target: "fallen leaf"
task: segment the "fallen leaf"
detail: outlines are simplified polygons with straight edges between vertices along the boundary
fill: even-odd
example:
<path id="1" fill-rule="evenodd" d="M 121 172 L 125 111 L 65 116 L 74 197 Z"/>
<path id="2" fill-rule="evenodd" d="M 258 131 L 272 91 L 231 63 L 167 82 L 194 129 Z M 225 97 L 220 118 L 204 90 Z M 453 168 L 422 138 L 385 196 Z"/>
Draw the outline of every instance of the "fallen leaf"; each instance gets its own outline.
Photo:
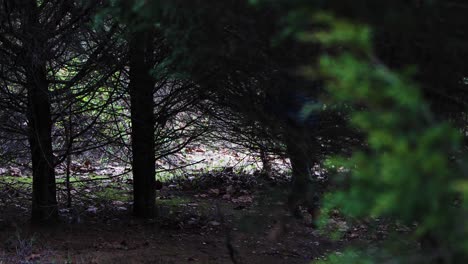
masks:
<path id="1" fill-rule="evenodd" d="M 211 221 L 207 224 L 209 224 L 213 226 L 218 226 L 221 224 L 219 222 L 215 221 Z"/>
<path id="2" fill-rule="evenodd" d="M 40 259 L 40 254 L 34 254 L 34 253 L 30 255 L 25 259 L 28 261 L 35 261 Z"/>
<path id="3" fill-rule="evenodd" d="M 86 211 L 90 213 L 95 213 L 93 214 L 97 213 L 98 208 L 97 208 L 93 206 L 89 207 Z"/>
<path id="4" fill-rule="evenodd" d="M 209 193 L 216 195 L 216 196 L 220 194 L 220 190 L 218 189 L 211 189 L 210 188 Z"/>
<path id="5" fill-rule="evenodd" d="M 121 201 L 113 201 L 112 204 L 116 206 L 123 206 L 125 203 Z"/>
<path id="6" fill-rule="evenodd" d="M 238 199 L 233 199 L 233 202 L 244 203 L 251 203 L 253 202 L 253 198 L 252 196 L 244 195 L 237 198 Z"/>

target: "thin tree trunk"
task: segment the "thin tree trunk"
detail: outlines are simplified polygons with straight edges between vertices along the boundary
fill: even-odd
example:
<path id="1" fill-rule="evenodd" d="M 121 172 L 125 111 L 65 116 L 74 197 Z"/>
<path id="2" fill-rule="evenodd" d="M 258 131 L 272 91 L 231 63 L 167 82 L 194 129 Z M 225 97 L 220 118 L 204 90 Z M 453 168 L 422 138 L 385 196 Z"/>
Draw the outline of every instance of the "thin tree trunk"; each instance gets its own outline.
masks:
<path id="1" fill-rule="evenodd" d="M 73 126 L 72 119 L 72 104 L 70 104 L 69 108 L 68 125 L 65 126 L 65 133 L 67 138 L 66 169 L 66 181 L 67 203 L 67 208 L 71 208 L 72 204 L 71 189 L 71 185 L 70 181 L 71 175 L 71 167 L 72 157 L 71 152 L 72 144 L 72 124 Z"/>
<path id="2" fill-rule="evenodd" d="M 262 164 L 262 174 L 268 178 L 271 176 L 272 171 L 272 167 L 271 162 L 269 158 L 267 153 L 263 147 L 260 147 L 260 157 Z"/>
<path id="3" fill-rule="evenodd" d="M 146 218 L 154 218 L 156 213 L 155 204 L 156 193 L 155 186 L 155 149 L 154 134 L 155 120 L 153 112 L 154 108 L 153 91 L 155 83 L 154 78 L 149 74 L 152 67 L 151 60 L 153 51 L 152 50 L 151 34 L 147 32 L 137 32 L 132 34 L 130 41 L 130 82 L 129 87 L 131 100 L 132 146 L 132 167 L 133 173 L 134 195 L 133 211 L 135 216 Z"/>

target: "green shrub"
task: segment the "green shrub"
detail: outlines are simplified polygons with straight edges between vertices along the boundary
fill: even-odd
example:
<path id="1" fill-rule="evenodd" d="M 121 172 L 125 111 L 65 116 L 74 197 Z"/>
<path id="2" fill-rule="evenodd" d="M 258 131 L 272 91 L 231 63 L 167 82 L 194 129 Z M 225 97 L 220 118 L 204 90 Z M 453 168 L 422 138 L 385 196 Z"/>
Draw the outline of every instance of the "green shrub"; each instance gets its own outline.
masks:
<path id="1" fill-rule="evenodd" d="M 386 217 L 400 221 L 409 225 L 417 223 L 412 237 L 421 243 L 430 238 L 432 242 L 429 248 L 422 248 L 432 252 L 420 252 L 420 256 L 431 253 L 431 258 L 400 257 L 393 259 L 391 263 L 426 262 L 462 263 L 467 260 L 468 254 L 467 198 L 468 192 L 468 179 L 459 166 L 461 160 L 461 137 L 459 132 L 448 123 L 437 120 L 420 93 L 417 84 L 410 80 L 411 74 L 392 71 L 384 65 L 375 57 L 371 43 L 371 32 L 368 27 L 338 19 L 324 13 L 314 17 L 314 22 L 324 25 L 326 29 L 319 32 L 306 32 L 299 35 L 301 40 L 318 42 L 331 53 L 320 57 L 318 68 L 308 67 L 303 71 L 314 78 L 320 77 L 325 80 L 330 102 L 351 108 L 350 121 L 354 127 L 366 135 L 366 144 L 364 149 L 356 151 L 350 158 L 335 157 L 326 161 L 330 168 L 341 168 L 336 174 L 346 174 L 349 188 L 325 195 L 322 215 L 326 217 L 327 211 L 337 208 L 344 214 L 352 218 Z M 338 256 L 330 256 L 328 263 L 344 263 L 337 260 L 357 258 L 358 253 L 349 253 Z M 363 260 L 348 263 L 370 263 Z"/>

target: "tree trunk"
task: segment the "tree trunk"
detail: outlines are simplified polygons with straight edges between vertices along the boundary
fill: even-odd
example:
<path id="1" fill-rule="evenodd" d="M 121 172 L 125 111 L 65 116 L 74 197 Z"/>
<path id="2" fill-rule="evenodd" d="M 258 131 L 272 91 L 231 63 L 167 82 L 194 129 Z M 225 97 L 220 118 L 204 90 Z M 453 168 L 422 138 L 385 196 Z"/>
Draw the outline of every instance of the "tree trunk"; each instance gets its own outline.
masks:
<path id="1" fill-rule="evenodd" d="M 40 56 L 48 51 L 43 50 L 43 46 L 46 41 L 40 38 L 40 32 L 41 28 L 38 21 L 38 11 L 36 1 L 29 0 L 24 7 L 23 29 L 28 37 L 24 44 L 24 66 L 27 83 L 28 113 L 28 118 L 29 140 L 32 162 L 33 177 L 32 220 L 33 224 L 47 224 L 58 221 L 58 217 L 54 165 L 52 146 L 51 130 L 52 126 L 49 94 L 47 76 L 46 63 Z"/>
<path id="2" fill-rule="evenodd" d="M 149 74 L 152 67 L 152 46 L 151 35 L 147 32 L 137 32 L 132 34 L 130 41 L 130 82 L 129 87 L 131 100 L 132 146 L 132 162 L 134 193 L 134 206 L 133 211 L 136 216 L 146 218 L 154 218 L 156 213 L 155 206 L 156 191 L 155 186 L 155 149 L 154 134 L 155 120 L 153 112 L 154 108 L 153 91 L 155 83 L 154 78 Z"/>
<path id="3" fill-rule="evenodd" d="M 268 178 L 271 176 L 272 171 L 272 167 L 270 159 L 268 156 L 267 152 L 265 151 L 263 147 L 260 147 L 260 157 L 262 164 L 262 175 Z"/>
<path id="4" fill-rule="evenodd" d="M 52 149 L 51 130 L 51 119 L 50 106 L 47 83 L 45 79 L 45 68 L 38 69 L 34 74 L 33 79 L 28 88 L 28 97 L 29 141 L 32 159 L 33 181 L 32 221 L 39 224 L 55 222 L 58 218 L 54 165 Z"/>
<path id="5" fill-rule="evenodd" d="M 318 187 L 315 180 L 310 173 L 313 166 L 318 160 L 316 154 L 320 150 L 314 139 L 310 138 L 306 130 L 299 129 L 299 131 L 289 132 L 286 141 L 287 153 L 289 157 L 292 169 L 292 187 L 288 199 L 288 206 L 294 215 L 300 216 L 298 209 L 299 205 L 306 205 L 309 211 L 314 212 L 313 215 L 315 215 L 316 205 L 319 195 L 317 191 Z"/>

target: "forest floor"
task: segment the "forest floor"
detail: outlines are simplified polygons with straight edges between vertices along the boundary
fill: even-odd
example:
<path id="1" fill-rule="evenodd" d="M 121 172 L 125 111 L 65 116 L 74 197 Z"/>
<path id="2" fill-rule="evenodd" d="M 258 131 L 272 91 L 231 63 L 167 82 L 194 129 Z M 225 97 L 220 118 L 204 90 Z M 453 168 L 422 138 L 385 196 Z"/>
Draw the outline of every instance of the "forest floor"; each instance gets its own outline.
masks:
<path id="1" fill-rule="evenodd" d="M 83 172 L 73 184 L 73 207 L 67 209 L 63 179 L 58 179 L 61 224 L 41 229 L 32 228 L 28 221 L 30 206 L 31 178 L 22 176 L 0 176 L 0 263 L 287 263 L 309 263 L 319 259 L 332 252 L 340 252 L 346 245 L 376 243 L 386 236 L 390 229 L 399 229 L 378 221 L 352 224 L 340 218 L 338 212 L 329 221 L 330 234 L 340 230 L 340 235 L 332 240 L 330 236 L 313 228 L 311 216 L 304 210 L 302 219 L 289 217 L 285 209 L 289 178 L 281 174 L 270 178 L 235 171 L 226 166 L 223 170 L 204 172 L 166 180 L 157 195 L 158 217 L 153 220 L 139 220 L 131 216 L 131 177 L 110 177 Z"/>

